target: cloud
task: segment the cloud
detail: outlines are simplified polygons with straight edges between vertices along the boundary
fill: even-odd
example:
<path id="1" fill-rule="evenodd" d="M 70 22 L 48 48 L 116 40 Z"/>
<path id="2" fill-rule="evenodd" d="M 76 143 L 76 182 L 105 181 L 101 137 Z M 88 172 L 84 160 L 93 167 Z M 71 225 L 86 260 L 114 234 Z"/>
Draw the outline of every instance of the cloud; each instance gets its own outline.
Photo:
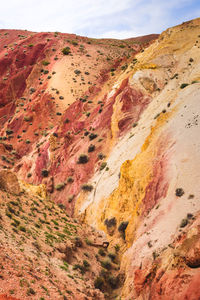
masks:
<path id="1" fill-rule="evenodd" d="M 153 33 L 158 33 L 169 27 L 198 16 L 200 9 L 200 5 L 199 0 L 124 0 L 73 0 L 28 0 L 8 0 L 1 3 L 0 18 L 1 21 L 0 26 L 9 29 L 24 29 L 36 31 L 58 31 L 72 33 L 94 37 L 101 37 L 124 38 Z"/>

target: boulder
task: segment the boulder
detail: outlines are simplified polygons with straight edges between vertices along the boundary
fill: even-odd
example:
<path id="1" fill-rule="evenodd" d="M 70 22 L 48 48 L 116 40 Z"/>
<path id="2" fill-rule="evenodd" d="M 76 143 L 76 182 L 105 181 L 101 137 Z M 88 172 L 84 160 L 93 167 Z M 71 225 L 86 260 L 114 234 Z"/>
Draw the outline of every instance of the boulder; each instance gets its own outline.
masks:
<path id="1" fill-rule="evenodd" d="M 0 189 L 12 194 L 17 195 L 21 194 L 20 193 L 20 187 L 17 176 L 12 172 L 8 170 L 1 170 L 0 173 Z"/>

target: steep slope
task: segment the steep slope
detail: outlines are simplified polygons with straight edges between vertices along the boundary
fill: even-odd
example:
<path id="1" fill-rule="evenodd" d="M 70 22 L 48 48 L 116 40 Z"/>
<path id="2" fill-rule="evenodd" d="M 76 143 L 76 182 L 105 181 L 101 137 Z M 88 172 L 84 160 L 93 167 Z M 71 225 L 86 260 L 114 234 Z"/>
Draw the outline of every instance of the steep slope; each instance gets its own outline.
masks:
<path id="1" fill-rule="evenodd" d="M 105 145 L 105 140 L 111 140 L 110 125 L 114 100 L 109 103 L 105 103 L 106 95 L 115 81 L 121 69 L 125 72 L 129 62 L 136 53 L 149 43 L 154 36 L 144 38 L 144 42 L 133 40 L 122 41 L 114 40 L 100 40 L 90 39 L 73 35 L 57 33 L 38 33 L 1 30 L 1 39 L 0 69 L 1 83 L 1 105 L 0 109 L 1 139 L 8 141 L 12 148 L 12 155 L 5 153 L 7 145 L 2 146 L 2 167 L 13 167 L 20 177 L 33 184 L 46 183 L 48 187 L 48 192 L 53 193 L 52 199 L 65 204 L 69 213 L 73 214 L 74 201 L 68 202 L 68 197 L 75 197 L 80 190 L 80 186 L 92 176 L 98 159 L 97 155 L 92 154 L 88 166 L 77 165 L 78 156 L 80 152 L 86 152 L 91 139 L 98 135 L 98 145 L 95 152 L 103 150 L 108 151 L 109 147 Z M 64 189 L 58 191 L 53 187 L 61 183 Z M 68 177 L 73 177 L 73 184 L 67 184 Z M 43 169 L 48 171 L 42 173 Z"/>
<path id="2" fill-rule="evenodd" d="M 136 56 L 137 62 L 130 72 L 127 85 L 134 96 L 128 98 L 129 102 L 133 101 L 136 106 L 131 116 L 140 112 L 142 102 L 144 111 L 124 137 L 120 138 L 107 159 L 107 170 L 96 173 L 91 183 L 95 187 L 89 196 L 81 195 L 77 202 L 77 215 L 81 214 L 84 221 L 107 232 L 112 246 L 120 245 L 122 258 L 121 272 L 126 277 L 121 293 L 122 299 L 198 299 L 200 295 L 199 285 L 200 281 L 199 214 L 200 209 L 199 200 L 199 151 L 200 147 L 199 132 L 199 119 L 200 107 L 199 102 L 200 86 L 199 82 L 200 66 L 199 56 L 200 46 L 200 20 L 198 19 L 167 30 L 147 49 L 143 53 Z M 131 92 L 124 88 L 119 96 L 118 104 Z M 118 77 L 119 86 L 125 76 Z M 115 128 L 119 129 L 119 123 L 115 124 Z"/>
<path id="3" fill-rule="evenodd" d="M 37 219 L 40 229 L 45 225 L 59 243 L 65 226 L 63 214 L 75 217 L 79 222 L 69 218 L 70 228 L 80 224 L 79 235 L 83 236 L 84 247 L 90 246 L 91 269 L 81 263 L 85 254 L 81 250 L 71 263 L 66 262 L 61 270 L 72 272 L 74 263 L 78 264 L 78 272 L 85 271 L 86 275 L 75 282 L 78 286 L 78 291 L 73 285 L 72 296 L 66 294 L 66 276 L 62 277 L 56 261 L 51 264 L 52 276 L 59 278 L 61 295 L 56 292 L 50 295 L 46 292 L 45 298 L 66 299 L 79 299 L 83 297 L 104 299 L 165 299 L 169 300 L 196 299 L 200 298 L 200 248 L 199 161 L 200 142 L 199 138 L 200 46 L 200 18 L 166 30 L 154 41 L 157 36 L 153 35 L 120 41 L 116 40 L 98 40 L 58 33 L 36 33 L 13 31 L 1 31 L 0 73 L 1 79 L 0 103 L 1 168 L 10 169 L 16 173 L 27 195 L 28 200 L 21 198 L 20 203 L 24 203 L 25 218 L 30 231 L 29 237 L 33 231 L 32 224 L 34 216 L 31 212 L 36 200 L 48 216 L 48 223 L 54 223 L 57 229 Z M 6 248 L 6 239 L 12 244 L 16 240 L 12 248 L 19 254 L 19 239 L 12 236 L 12 225 L 19 232 L 20 224 L 6 214 L 10 206 L 13 211 L 15 204 L 8 204 L 12 186 L 4 198 L 7 204 L 2 206 L 2 228 L 7 228 L 8 234 L 2 229 L 3 254 Z M 45 244 L 46 229 L 37 238 L 41 243 L 44 260 L 37 263 L 47 265 L 52 259 L 46 254 L 52 251 Z M 9 295 L 12 283 L 16 278 L 14 267 L 10 264 L 10 276 L 4 275 L 11 279 L 7 289 L 2 285 L 2 294 Z M 25 242 L 24 255 L 19 256 L 22 262 L 29 257 L 31 249 L 29 244 Z M 27 295 L 17 287 L 14 296 L 20 299 L 27 296 L 37 299 L 36 295 Z M 43 291 L 36 280 L 33 290 Z M 103 241 L 109 241 L 108 251 L 103 249 Z M 51 286 L 52 282 L 45 276 L 42 281 Z M 82 287 L 88 280 L 88 292 Z M 62 242 L 68 246 L 69 235 Z M 60 210 L 53 202 L 64 208 L 66 212 Z M 91 235 L 92 242 L 85 238 L 87 234 Z M 56 245 L 51 245 L 55 252 L 59 251 Z M 30 225 L 26 219 L 31 217 Z M 60 230 L 55 222 L 59 222 Z"/>
<path id="4" fill-rule="evenodd" d="M 86 182 L 93 174 L 98 162 L 105 155 L 96 155 L 103 149 L 106 154 L 111 149 L 114 141 L 111 133 L 112 109 L 115 99 L 104 108 L 104 99 L 121 71 L 125 72 L 128 65 L 136 53 L 149 44 L 156 35 L 126 41 L 110 40 L 98 40 L 58 33 L 34 33 L 25 31 L 1 30 L 0 67 L 1 86 L 0 97 L 0 120 L 1 130 L 0 135 L 1 169 L 13 169 L 20 179 L 20 188 L 15 174 L 5 170 L 0 173 L 1 213 L 1 253 L 0 257 L 1 265 L 0 299 L 70 299 L 99 299 L 110 298 L 111 291 L 120 285 L 118 252 L 111 253 L 104 247 L 105 235 L 69 217 L 73 213 L 75 198 L 81 188 L 81 184 Z M 90 147 L 90 164 L 77 164 L 79 153 Z M 102 138 L 98 138 L 99 146 L 92 146 L 90 141 L 96 138 L 93 128 L 97 129 Z M 62 210 L 51 202 L 50 198 L 58 203 Z M 96 275 L 104 274 L 106 282 Z M 104 137 L 111 145 L 105 145 Z M 83 141 L 84 136 L 88 141 Z M 67 213 L 63 210 L 66 206 Z"/>
<path id="5" fill-rule="evenodd" d="M 101 257 L 97 254 L 104 251 L 105 257 L 109 254 L 103 243 L 106 241 L 105 235 L 96 231 L 88 225 L 81 224 L 77 219 L 73 219 L 69 217 L 63 207 L 59 207 L 53 203 L 40 196 L 40 188 L 35 186 L 35 193 L 29 191 L 29 186 L 18 181 L 16 175 L 6 170 L 0 171 L 0 195 L 1 199 L 0 206 L 0 287 L 0 299 L 99 299 L 104 299 L 104 294 L 94 287 L 95 283 L 95 274 L 97 276 L 101 269 Z M 118 268 L 116 261 L 115 268 Z M 117 272 L 113 271 L 112 276 Z"/>

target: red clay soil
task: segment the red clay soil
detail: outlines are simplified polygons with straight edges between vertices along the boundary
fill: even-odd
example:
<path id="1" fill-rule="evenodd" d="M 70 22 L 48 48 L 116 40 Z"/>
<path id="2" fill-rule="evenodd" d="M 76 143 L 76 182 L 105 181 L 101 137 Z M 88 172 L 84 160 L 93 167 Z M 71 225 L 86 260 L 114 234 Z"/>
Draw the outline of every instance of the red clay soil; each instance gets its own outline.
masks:
<path id="1" fill-rule="evenodd" d="M 12 150 L 7 151 L 6 158 L 1 162 L 0 167 L 13 168 L 18 174 L 21 179 L 34 184 L 44 183 L 48 185 L 54 183 L 50 189 L 52 193 L 51 198 L 57 202 L 61 202 L 67 207 L 69 214 L 73 214 L 75 197 L 79 192 L 82 184 L 86 183 L 100 166 L 102 162 L 98 157 L 99 152 L 106 156 L 110 150 L 109 144 L 112 137 L 111 122 L 113 106 L 118 95 L 122 104 L 122 113 L 118 122 L 119 135 L 123 134 L 137 121 L 142 112 L 151 100 L 150 96 L 144 96 L 141 91 L 136 90 L 129 86 L 126 79 L 111 98 L 107 97 L 108 86 L 114 84 L 115 76 L 111 76 L 111 71 L 117 74 L 121 71 L 121 67 L 134 58 L 135 54 L 157 37 L 153 35 L 145 39 L 120 41 L 114 40 L 98 40 L 85 38 L 74 35 L 55 33 L 35 33 L 26 31 L 8 30 L 0 30 L 0 46 L 0 124 L 1 128 L 0 135 L 5 144 L 11 144 Z M 66 44 L 70 46 L 72 58 L 80 65 L 80 70 L 85 63 L 88 51 L 92 50 L 94 62 L 99 61 L 95 65 L 95 69 L 90 71 L 93 77 L 98 75 L 92 84 L 85 83 L 87 90 L 67 108 L 60 107 L 60 103 L 55 101 L 54 92 L 47 91 L 48 83 L 48 76 L 52 77 L 51 72 L 56 62 L 64 56 L 61 51 Z M 81 153 L 88 155 L 89 161 L 85 164 L 77 164 L 78 158 Z M 41 172 L 44 168 L 48 170 L 48 178 L 43 178 Z M 54 187 L 59 183 L 64 183 L 62 190 L 57 191 Z M 95 144 L 95 151 L 88 153 L 89 144 Z M 83 52 L 74 44 L 74 40 L 82 44 Z M 73 182 L 68 185 L 66 181 L 69 176 L 73 176 Z M 48 65 L 43 66 L 42 61 L 48 61 Z M 73 201 L 67 202 L 70 196 L 74 197 Z M 97 136 L 92 139 L 91 134 Z M 43 74 L 46 69 L 48 74 Z M 71 77 L 75 76 L 72 72 Z"/>

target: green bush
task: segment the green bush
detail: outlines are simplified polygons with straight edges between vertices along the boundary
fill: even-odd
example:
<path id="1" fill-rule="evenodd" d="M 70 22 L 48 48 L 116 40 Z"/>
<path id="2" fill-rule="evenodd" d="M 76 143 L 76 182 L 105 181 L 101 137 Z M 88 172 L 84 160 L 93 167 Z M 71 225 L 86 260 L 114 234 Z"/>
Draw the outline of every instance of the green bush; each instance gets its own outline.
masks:
<path id="1" fill-rule="evenodd" d="M 70 54 L 71 50 L 70 52 L 70 47 L 66 47 L 62 49 L 63 56 L 64 55 L 66 55 Z"/>
<path id="2" fill-rule="evenodd" d="M 65 186 L 65 183 L 59 183 L 61 184 L 57 184 L 55 187 L 56 190 L 58 191 L 62 190 Z"/>
<path id="3" fill-rule="evenodd" d="M 43 62 L 42 60 L 42 65 L 46 66 L 50 64 L 51 63 L 45 60 Z"/>

